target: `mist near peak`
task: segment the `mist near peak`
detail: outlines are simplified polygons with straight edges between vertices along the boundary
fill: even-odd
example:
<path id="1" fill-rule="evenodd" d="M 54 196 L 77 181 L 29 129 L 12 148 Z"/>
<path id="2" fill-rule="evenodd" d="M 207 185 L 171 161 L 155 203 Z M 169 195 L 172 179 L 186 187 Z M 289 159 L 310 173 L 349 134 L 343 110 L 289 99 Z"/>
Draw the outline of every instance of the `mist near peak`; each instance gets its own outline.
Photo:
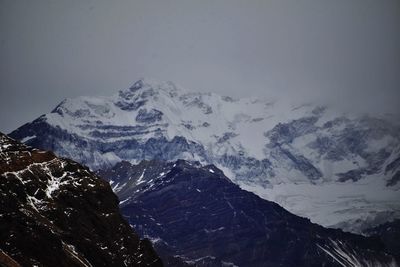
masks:
<path id="1" fill-rule="evenodd" d="M 116 4 L 107 1 L 61 2 L 43 0 L 39 1 L 0 1 L 0 28 L 2 35 L 0 42 L 0 113 L 9 115 L 0 117 L 1 131 L 8 132 L 50 110 L 64 98 L 85 95 L 110 95 L 121 89 L 127 88 L 140 77 L 151 77 L 160 81 L 170 80 L 190 91 L 213 92 L 238 98 L 250 96 L 275 98 L 318 103 L 356 112 L 367 112 L 372 114 L 399 113 L 400 89 L 400 2 L 395 0 L 338 1 L 332 2 L 311 0 L 293 1 L 243 1 L 232 0 L 191 2 L 178 0 L 170 1 L 121 1 Z"/>

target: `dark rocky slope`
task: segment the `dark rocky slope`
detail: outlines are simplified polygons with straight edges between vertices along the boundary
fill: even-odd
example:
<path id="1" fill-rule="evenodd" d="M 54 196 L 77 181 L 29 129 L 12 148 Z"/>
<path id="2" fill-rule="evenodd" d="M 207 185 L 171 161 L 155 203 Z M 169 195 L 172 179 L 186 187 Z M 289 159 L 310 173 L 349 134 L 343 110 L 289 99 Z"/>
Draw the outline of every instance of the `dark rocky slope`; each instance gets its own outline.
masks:
<path id="1" fill-rule="evenodd" d="M 24 145 L 0 133 L 0 266 L 162 266 L 161 261 L 154 251 L 149 240 L 140 240 L 119 212 L 117 198 L 113 193 L 108 183 L 100 179 L 86 168 L 71 160 L 56 157 L 53 153 L 37 150 Z"/>
<path id="2" fill-rule="evenodd" d="M 373 228 L 364 231 L 365 235 L 378 237 L 383 241 L 387 248 L 389 252 L 396 256 L 399 261 L 400 259 L 400 220 L 393 220 L 395 221 L 388 222 Z"/>
<path id="3" fill-rule="evenodd" d="M 157 252 L 169 262 L 168 255 L 198 266 L 372 266 L 396 266 L 394 258 L 385 252 L 384 246 L 377 238 L 368 238 L 332 229 L 327 229 L 312 223 L 307 219 L 293 215 L 275 203 L 262 199 L 254 194 L 243 190 L 226 178 L 222 172 L 213 165 L 205 166 L 195 163 L 180 160 L 176 162 L 167 163 L 154 161 L 143 161 L 137 166 L 123 161 L 107 171 L 99 171 L 100 175 L 108 179 L 120 199 L 121 210 L 141 236 L 150 238 L 154 242 Z"/>

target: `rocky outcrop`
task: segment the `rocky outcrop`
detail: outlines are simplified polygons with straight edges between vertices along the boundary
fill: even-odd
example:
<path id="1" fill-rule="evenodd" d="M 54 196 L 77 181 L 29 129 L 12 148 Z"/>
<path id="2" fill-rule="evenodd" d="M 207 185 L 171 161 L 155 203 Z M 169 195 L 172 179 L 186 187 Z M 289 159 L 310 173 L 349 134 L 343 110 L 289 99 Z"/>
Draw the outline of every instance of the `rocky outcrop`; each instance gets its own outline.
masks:
<path id="1" fill-rule="evenodd" d="M 57 157 L 51 152 L 30 148 L 0 133 L 0 266 L 162 266 L 161 261 L 154 251 L 151 244 L 148 240 L 141 240 L 119 213 L 117 197 L 113 193 L 108 183 L 97 177 L 87 168 L 71 160 Z"/>

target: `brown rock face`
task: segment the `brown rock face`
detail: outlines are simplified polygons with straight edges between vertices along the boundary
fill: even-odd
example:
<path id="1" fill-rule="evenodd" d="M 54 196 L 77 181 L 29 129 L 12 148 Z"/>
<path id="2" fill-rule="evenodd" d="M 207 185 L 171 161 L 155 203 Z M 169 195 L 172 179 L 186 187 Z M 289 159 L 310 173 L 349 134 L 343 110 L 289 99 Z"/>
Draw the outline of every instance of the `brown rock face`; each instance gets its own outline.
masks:
<path id="1" fill-rule="evenodd" d="M 118 200 L 112 191 L 108 183 L 99 178 L 86 168 L 71 160 L 58 158 L 52 153 L 31 148 L 11 139 L 0 132 L 0 266 L 152 266 L 162 266 L 161 261 L 154 251 L 149 241 L 140 239 L 119 213 Z"/>

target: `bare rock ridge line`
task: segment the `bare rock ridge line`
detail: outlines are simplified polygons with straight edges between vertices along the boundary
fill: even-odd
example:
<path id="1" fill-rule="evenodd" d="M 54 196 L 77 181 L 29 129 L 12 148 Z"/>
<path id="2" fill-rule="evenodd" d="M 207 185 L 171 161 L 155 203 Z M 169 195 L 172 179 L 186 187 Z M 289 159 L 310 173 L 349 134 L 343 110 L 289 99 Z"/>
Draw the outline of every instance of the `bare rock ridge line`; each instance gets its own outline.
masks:
<path id="1" fill-rule="evenodd" d="M 142 266 L 162 266 L 161 261 L 153 249 L 149 240 L 141 240 L 119 213 L 118 200 L 107 182 L 99 178 L 88 169 L 71 160 L 57 157 L 51 152 L 39 150 L 20 143 L 0 133 L 0 266 Z"/>

